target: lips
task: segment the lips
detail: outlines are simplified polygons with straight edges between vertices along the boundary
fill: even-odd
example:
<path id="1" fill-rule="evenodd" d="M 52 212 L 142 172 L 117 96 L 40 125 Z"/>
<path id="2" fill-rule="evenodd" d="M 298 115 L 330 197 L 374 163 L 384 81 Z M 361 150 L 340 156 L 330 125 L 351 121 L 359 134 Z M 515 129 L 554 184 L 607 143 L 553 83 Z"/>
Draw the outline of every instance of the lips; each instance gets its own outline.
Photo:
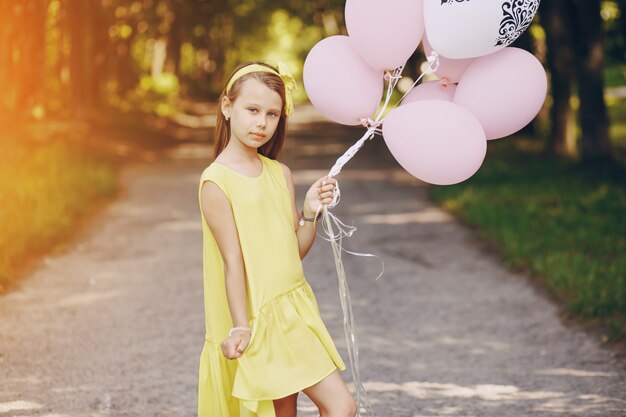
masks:
<path id="1" fill-rule="evenodd" d="M 258 133 L 252 132 L 251 134 L 256 137 L 259 138 L 265 138 L 266 136 L 266 135 L 262 133 Z"/>

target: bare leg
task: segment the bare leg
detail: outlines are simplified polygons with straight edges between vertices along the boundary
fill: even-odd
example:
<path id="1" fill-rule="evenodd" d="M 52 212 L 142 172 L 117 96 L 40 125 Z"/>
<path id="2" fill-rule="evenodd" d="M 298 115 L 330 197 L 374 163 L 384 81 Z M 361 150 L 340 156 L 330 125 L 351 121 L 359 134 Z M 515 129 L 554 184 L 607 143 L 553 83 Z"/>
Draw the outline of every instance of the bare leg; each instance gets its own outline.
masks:
<path id="1" fill-rule="evenodd" d="M 276 417 L 297 417 L 297 400 L 299 392 L 291 395 L 277 400 L 273 400 L 275 411 Z"/>
<path id="2" fill-rule="evenodd" d="M 337 370 L 318 383 L 302 391 L 313 401 L 320 411 L 320 417 L 356 417 L 356 404 L 351 394 L 342 378 Z"/>

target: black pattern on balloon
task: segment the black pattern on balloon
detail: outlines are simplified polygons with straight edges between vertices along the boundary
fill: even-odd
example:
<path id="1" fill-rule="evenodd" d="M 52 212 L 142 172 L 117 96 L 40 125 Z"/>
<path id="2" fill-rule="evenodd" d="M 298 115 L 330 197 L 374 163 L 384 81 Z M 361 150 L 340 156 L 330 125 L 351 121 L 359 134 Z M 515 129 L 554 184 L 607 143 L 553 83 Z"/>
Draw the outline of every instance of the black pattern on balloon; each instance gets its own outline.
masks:
<path id="1" fill-rule="evenodd" d="M 503 18 L 500 25 L 499 34 L 496 40 L 495 46 L 508 46 L 514 41 L 530 26 L 539 6 L 540 0 L 513 0 L 502 3 Z"/>
<path id="2" fill-rule="evenodd" d="M 447 4 L 451 4 L 464 2 L 468 2 L 470 0 L 441 0 L 441 5 Z"/>

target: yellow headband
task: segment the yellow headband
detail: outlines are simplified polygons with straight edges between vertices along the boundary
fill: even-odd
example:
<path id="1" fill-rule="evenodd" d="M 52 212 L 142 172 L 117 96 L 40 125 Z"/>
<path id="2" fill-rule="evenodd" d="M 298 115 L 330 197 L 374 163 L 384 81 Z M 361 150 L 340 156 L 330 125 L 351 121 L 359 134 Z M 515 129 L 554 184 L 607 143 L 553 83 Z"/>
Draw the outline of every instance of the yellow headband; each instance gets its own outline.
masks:
<path id="1" fill-rule="evenodd" d="M 278 72 L 264 65 L 255 64 L 247 65 L 236 72 L 231 78 L 226 87 L 226 94 L 228 94 L 235 81 L 245 75 L 255 72 L 268 72 L 279 76 L 283 81 L 285 88 L 285 115 L 289 116 L 293 113 L 294 109 L 292 94 L 292 92 L 298 89 L 296 82 L 285 63 L 279 61 L 277 65 L 278 69 Z"/>

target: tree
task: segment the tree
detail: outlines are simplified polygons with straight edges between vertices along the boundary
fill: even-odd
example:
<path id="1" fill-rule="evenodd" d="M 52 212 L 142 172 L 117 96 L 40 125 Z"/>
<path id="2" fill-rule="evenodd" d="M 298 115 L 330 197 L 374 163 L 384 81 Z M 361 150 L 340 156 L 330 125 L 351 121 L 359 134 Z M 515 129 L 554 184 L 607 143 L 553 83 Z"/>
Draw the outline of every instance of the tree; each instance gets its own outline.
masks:
<path id="1" fill-rule="evenodd" d="M 28 109 L 34 105 L 41 94 L 43 85 L 44 47 L 45 12 L 47 4 L 47 0 L 18 1 L 14 2 L 3 0 L 0 4 L 0 33 L 2 37 L 0 44 L 0 83 L 3 87 L 0 103 L 0 110 L 3 126 L 15 123 L 24 117 Z"/>
<path id="2" fill-rule="evenodd" d="M 85 79 L 86 75 L 85 66 L 85 25 L 83 20 L 85 13 L 85 2 L 81 0 L 67 0 L 68 22 L 71 48 L 70 51 L 70 72 L 71 80 L 70 84 L 72 107 L 75 116 L 81 117 L 82 110 L 85 103 L 85 91 L 86 83 Z"/>
<path id="3" fill-rule="evenodd" d="M 604 162 L 612 158 L 612 149 L 609 133 L 609 123 L 604 95 L 605 31 L 600 11 L 601 4 L 600 0 L 552 0 L 542 2 L 541 21 L 546 33 L 547 47 L 547 65 L 551 75 L 551 85 L 553 101 L 551 112 L 552 128 L 546 151 L 555 154 L 573 154 L 575 137 L 570 120 L 572 111 L 570 103 L 573 87 L 576 87 L 580 104 L 578 114 L 582 135 L 579 148 L 582 161 L 586 163 Z"/>
<path id="4" fill-rule="evenodd" d="M 608 128 L 609 124 L 606 105 L 604 99 L 604 81 L 603 77 L 604 63 L 604 33 L 603 24 L 600 13 L 600 0 L 571 0 L 564 12 L 570 11 L 573 29 L 572 34 L 573 48 L 576 59 L 575 63 L 580 107 L 579 116 L 582 130 L 581 147 L 581 154 L 583 162 L 587 163 L 600 162 L 611 159 L 611 145 Z"/>
<path id="5" fill-rule="evenodd" d="M 575 77 L 574 64 L 574 55 L 571 47 L 572 27 L 569 13 L 562 13 L 567 7 L 567 0 L 552 0 L 542 2 L 541 21 L 546 33 L 547 51 L 546 59 L 550 75 L 551 90 L 553 102 L 550 113 L 551 129 L 546 148 L 547 153 L 559 155 L 575 154 L 575 130 L 570 122 L 573 116 L 570 101 L 572 90 L 572 83 Z"/>

